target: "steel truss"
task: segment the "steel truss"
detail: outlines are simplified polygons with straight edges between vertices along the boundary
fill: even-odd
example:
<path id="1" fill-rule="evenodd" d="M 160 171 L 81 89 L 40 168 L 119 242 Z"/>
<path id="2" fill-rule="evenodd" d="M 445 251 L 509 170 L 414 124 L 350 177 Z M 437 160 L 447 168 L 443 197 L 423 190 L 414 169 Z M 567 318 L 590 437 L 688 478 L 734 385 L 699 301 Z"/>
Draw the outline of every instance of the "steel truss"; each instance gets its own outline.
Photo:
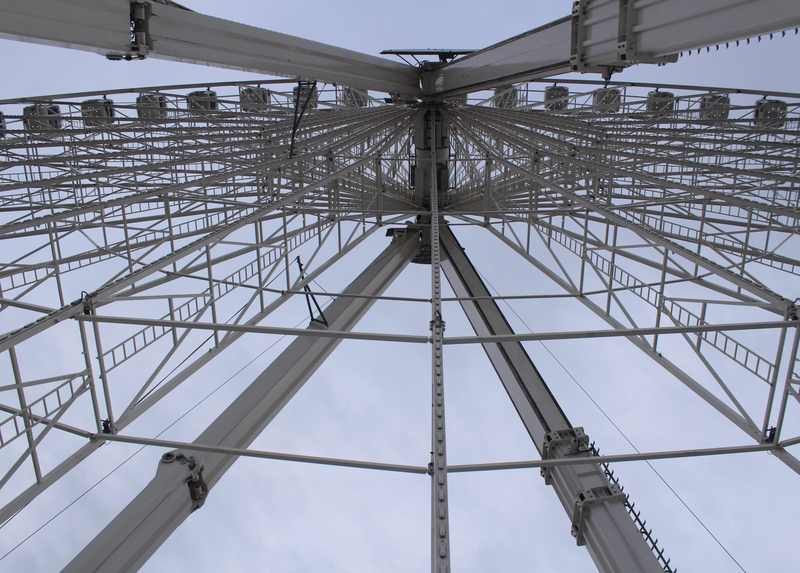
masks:
<path id="1" fill-rule="evenodd" d="M 448 473 L 539 466 L 569 516 L 552 522 L 587 546 L 600 571 L 672 571 L 672 566 L 603 462 L 767 450 L 799 474 L 796 446 L 800 442 L 797 308 L 792 294 L 800 274 L 798 251 L 800 96 L 781 95 L 777 113 L 768 116 L 754 94 L 662 86 L 670 105 L 654 106 L 650 88 L 573 82 L 559 100 L 546 99 L 544 83 L 533 82 L 438 104 L 390 104 L 349 88 L 267 81 L 257 84 L 179 86 L 1 102 L 5 126 L 0 144 L 0 314 L 3 318 L 0 440 L 4 523 L 105 444 L 127 442 L 168 448 L 154 483 L 70 565 L 76 570 L 135 570 L 191 512 L 215 498 L 210 488 L 240 455 L 430 475 L 431 484 L 432 560 L 435 572 L 451 570 L 451 516 Z M 431 448 L 412 463 L 338 459 L 247 449 L 268 423 L 341 340 L 431 345 Z M 577 340 L 586 345 L 601 337 L 623 337 L 708 406 L 708 421 L 740 429 L 737 441 L 711 447 L 702 439 L 676 452 L 600 457 L 582 430 L 571 423 L 530 358 L 532 340 Z M 464 344 L 483 346 L 543 460 L 451 465 L 446 450 L 444 392 L 448 350 Z M 255 341 L 279 334 L 295 338 L 252 385 L 256 390 L 279 369 L 309 362 L 257 416 L 241 410 L 259 403 L 247 390 L 219 415 L 217 424 L 248 426 L 229 441 L 212 426 L 198 437 L 158 436 L 151 423 L 172 404 L 195 404 L 206 374 L 230 356 L 253 358 Z M 455 236 L 506 244 L 509 264 L 537 281 L 515 285 L 502 297 L 480 278 L 481 255 L 466 258 Z M 354 330 L 356 321 L 375 303 L 430 308 L 430 314 L 408 331 L 383 321 L 377 331 Z M 383 292 L 411 258 L 431 266 L 430 286 L 413 293 Z M 396 258 L 373 266 L 354 282 L 339 262 L 385 249 Z M 523 305 L 534 332 L 526 333 L 500 309 L 507 302 Z M 544 305 L 562 304 L 584 319 L 569 330 Z M 638 565 L 627 565 L 609 524 L 621 527 Z M 475 335 L 444 325 L 458 310 L 462 306 Z M 113 99 L 113 117 L 92 112 L 85 102 Z M 119 532 L 139 526 L 151 537 L 126 536 Z M 441 283 L 442 270 L 454 296 Z M 380 274 L 382 283 L 362 284 Z"/>

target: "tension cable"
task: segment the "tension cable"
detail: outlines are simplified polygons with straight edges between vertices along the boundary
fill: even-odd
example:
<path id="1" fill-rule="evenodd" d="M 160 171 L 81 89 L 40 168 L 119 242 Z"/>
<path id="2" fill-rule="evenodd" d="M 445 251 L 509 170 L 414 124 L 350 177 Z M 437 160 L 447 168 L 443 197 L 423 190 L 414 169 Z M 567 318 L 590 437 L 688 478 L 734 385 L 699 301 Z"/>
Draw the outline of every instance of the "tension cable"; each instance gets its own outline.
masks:
<path id="1" fill-rule="evenodd" d="M 324 315 L 322 310 L 308 284 L 305 284 L 303 288 L 305 292 L 305 296 L 310 316 L 310 321 L 312 324 L 316 322 L 323 325 L 327 328 L 329 325 Z M 300 280 L 302 280 L 304 276 L 304 270 L 299 255 L 296 259 L 298 264 L 300 275 Z M 311 303 L 313 303 L 319 315 L 319 318 L 315 318 Z"/>

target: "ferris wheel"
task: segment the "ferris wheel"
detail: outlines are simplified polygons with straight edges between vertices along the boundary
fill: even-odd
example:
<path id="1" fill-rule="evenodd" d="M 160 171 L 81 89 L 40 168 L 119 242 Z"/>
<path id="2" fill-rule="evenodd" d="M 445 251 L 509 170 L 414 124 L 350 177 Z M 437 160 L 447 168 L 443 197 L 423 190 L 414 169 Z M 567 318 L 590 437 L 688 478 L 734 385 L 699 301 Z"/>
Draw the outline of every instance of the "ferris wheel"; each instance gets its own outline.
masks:
<path id="1" fill-rule="evenodd" d="M 279 570 L 357 568 L 375 562 L 403 570 L 429 563 L 434 573 L 495 568 L 526 537 L 524 557 L 546 571 L 562 561 L 575 570 L 669 572 L 691 567 L 669 556 L 681 551 L 653 526 L 659 519 L 643 510 L 674 488 L 651 465 L 664 458 L 693 473 L 700 495 L 724 488 L 726 465 L 710 470 L 706 460 L 745 458 L 766 491 L 800 472 L 798 258 L 800 94 L 615 81 L 615 72 L 634 64 L 670 64 L 682 52 L 782 32 L 800 25 L 800 10 L 781 1 L 726 2 L 692 12 L 684 0 L 637 3 L 581 0 L 566 17 L 483 50 L 393 50 L 413 66 L 205 16 L 169 1 L 38 2 L 0 8 L 2 36 L 89 50 L 115 60 L 162 58 L 277 74 L 291 79 L 168 85 L 0 101 L 0 331 L 0 519 L 5 533 L 34 511 L 37 520 L 112 482 L 104 501 L 85 507 L 52 547 L 65 571 L 152 571 L 178 561 L 203 571 L 196 557 L 213 544 L 229 564 L 247 558 L 224 553 L 233 542 Z M 745 532 L 764 527 L 742 509 L 736 527 Z M 749 499 L 727 499 L 728 508 L 758 503 L 765 491 Z M 329 566 L 328 554 L 339 549 L 348 565 Z M 265 530 L 242 525 L 246 513 Z"/>

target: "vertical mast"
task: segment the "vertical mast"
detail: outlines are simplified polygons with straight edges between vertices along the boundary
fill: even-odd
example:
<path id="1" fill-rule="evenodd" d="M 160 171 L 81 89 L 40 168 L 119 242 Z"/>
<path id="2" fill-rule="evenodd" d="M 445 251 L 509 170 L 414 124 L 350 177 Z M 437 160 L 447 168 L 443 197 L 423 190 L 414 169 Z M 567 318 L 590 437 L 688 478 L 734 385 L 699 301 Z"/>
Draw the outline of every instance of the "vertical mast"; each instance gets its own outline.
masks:
<path id="1" fill-rule="evenodd" d="M 446 441 L 444 403 L 442 342 L 445 325 L 442 317 L 438 196 L 437 173 L 437 156 L 436 109 L 431 109 L 428 113 L 431 156 L 430 163 L 431 263 L 431 319 L 430 326 L 432 337 L 432 460 L 430 468 L 432 479 L 432 573 L 449 573 L 450 567 Z"/>

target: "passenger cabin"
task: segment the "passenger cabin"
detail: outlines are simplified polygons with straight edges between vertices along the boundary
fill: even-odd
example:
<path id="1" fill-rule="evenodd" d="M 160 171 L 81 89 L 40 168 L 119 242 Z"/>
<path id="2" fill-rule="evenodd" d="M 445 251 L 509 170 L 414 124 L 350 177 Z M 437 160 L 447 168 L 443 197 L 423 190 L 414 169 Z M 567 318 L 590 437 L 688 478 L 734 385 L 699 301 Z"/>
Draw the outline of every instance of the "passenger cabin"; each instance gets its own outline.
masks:
<path id="1" fill-rule="evenodd" d="M 23 108 L 23 123 L 26 129 L 32 131 L 49 131 L 61 129 L 61 115 L 59 105 L 48 103 L 39 103 Z"/>
<path id="2" fill-rule="evenodd" d="M 787 114 L 788 106 L 786 102 L 778 100 L 773 100 L 761 99 L 756 102 L 756 106 L 754 112 L 754 118 L 757 126 L 764 128 L 780 128 L 784 126 Z"/>
<path id="3" fill-rule="evenodd" d="M 240 89 L 240 109 L 242 113 L 256 113 L 264 111 L 268 109 L 270 102 L 270 94 L 267 89 L 259 87 L 244 87 Z"/>
<path id="4" fill-rule="evenodd" d="M 551 86 L 547 86 L 544 91 L 544 106 L 546 110 L 553 111 L 561 111 L 567 108 L 569 101 L 569 91 L 567 87 L 553 85 Z"/>
<path id="5" fill-rule="evenodd" d="M 166 97 L 161 94 L 153 93 L 155 94 L 140 94 L 136 100 L 137 115 L 140 120 L 157 120 L 167 118 L 167 106 Z"/>
<path id="6" fill-rule="evenodd" d="M 111 124 L 114 120 L 115 111 L 113 101 L 104 97 L 99 99 L 94 99 L 86 100 L 81 103 L 81 113 L 83 120 L 84 126 L 88 128 L 95 127 L 105 127 Z"/>
<path id="7" fill-rule="evenodd" d="M 707 94 L 702 97 L 700 103 L 700 119 L 714 121 L 724 121 L 728 119 L 730 104 L 730 100 L 729 96 L 720 94 Z"/>
<path id="8" fill-rule="evenodd" d="M 211 90 L 200 90 L 192 92 L 187 95 L 187 108 L 190 112 L 202 114 L 218 112 L 218 101 L 216 92 Z"/>
<path id="9" fill-rule="evenodd" d="M 595 91 L 593 95 L 593 103 L 594 111 L 601 113 L 615 113 L 619 112 L 621 105 L 621 90 L 614 88 L 603 88 Z"/>
<path id="10" fill-rule="evenodd" d="M 670 92 L 664 92 L 656 90 L 648 93 L 647 100 L 647 110 L 650 114 L 663 115 L 674 111 L 675 107 L 675 95 Z"/>

